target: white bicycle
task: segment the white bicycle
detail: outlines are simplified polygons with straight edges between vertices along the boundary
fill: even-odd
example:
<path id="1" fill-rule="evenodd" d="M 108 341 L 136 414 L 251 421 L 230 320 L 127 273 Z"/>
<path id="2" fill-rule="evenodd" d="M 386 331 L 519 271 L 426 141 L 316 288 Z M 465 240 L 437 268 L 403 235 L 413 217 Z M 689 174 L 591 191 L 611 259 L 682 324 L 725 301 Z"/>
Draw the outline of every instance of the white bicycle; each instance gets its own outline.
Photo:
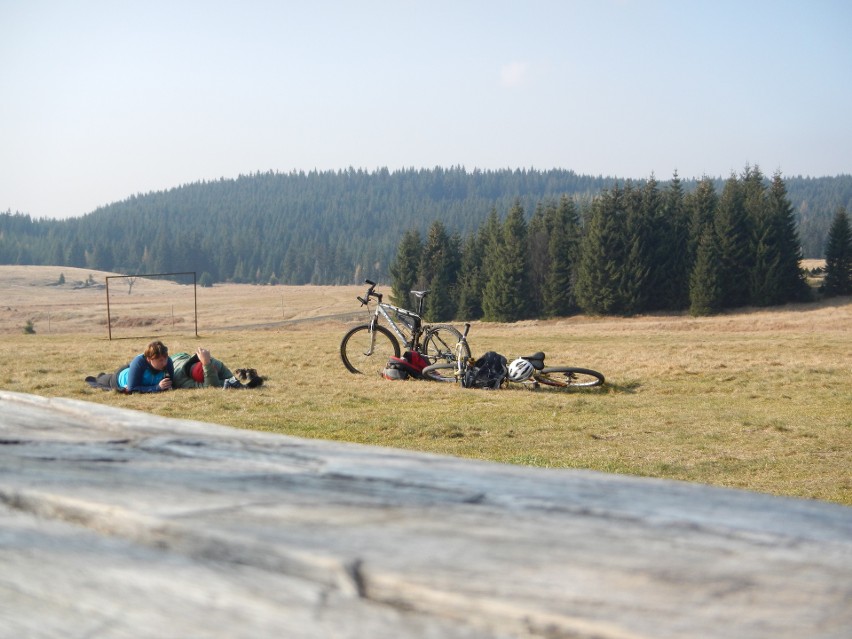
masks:
<path id="1" fill-rule="evenodd" d="M 369 322 L 352 328 L 344 335 L 340 347 L 340 354 L 344 365 L 351 373 L 373 373 L 380 374 L 390 357 L 400 357 L 402 344 L 406 350 L 416 351 L 432 364 L 448 364 L 451 369 L 459 356 L 467 359 L 470 355 L 470 350 L 461 333 L 454 327 L 448 324 L 425 324 L 422 318 L 424 301 L 429 291 L 410 291 L 418 299 L 418 310 L 415 312 L 382 302 L 383 294 L 375 291 L 376 282 L 365 280 L 369 287 L 364 297 L 357 297 L 362 306 L 369 306 L 372 299 L 378 301 Z M 442 374 L 436 372 L 433 377 L 440 378 Z M 380 324 L 382 318 L 387 325 Z"/>

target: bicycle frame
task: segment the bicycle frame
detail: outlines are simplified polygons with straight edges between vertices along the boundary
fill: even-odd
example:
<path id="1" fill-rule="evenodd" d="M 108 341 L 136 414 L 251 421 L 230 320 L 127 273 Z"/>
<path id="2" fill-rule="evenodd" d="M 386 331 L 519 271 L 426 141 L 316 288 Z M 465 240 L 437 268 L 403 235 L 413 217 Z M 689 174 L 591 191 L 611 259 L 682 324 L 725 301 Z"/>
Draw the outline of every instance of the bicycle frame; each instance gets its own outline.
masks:
<path id="1" fill-rule="evenodd" d="M 411 311 L 382 302 L 378 302 L 369 326 L 372 334 L 375 326 L 379 321 L 379 316 L 384 317 L 390 328 L 400 341 L 407 348 L 416 349 L 419 345 L 419 340 L 420 336 L 423 332 L 423 325 L 422 318 L 417 314 Z M 411 333 L 410 339 L 390 315 L 391 312 L 401 316 L 409 317 L 414 321 L 414 325 L 410 327 Z"/>
<path id="2" fill-rule="evenodd" d="M 376 283 L 368 279 L 366 283 L 370 285 L 365 296 L 356 298 L 369 309 L 370 298 L 376 298 L 377 305 L 369 324 L 369 331 L 371 336 L 369 350 L 365 355 L 372 355 L 375 339 L 375 328 L 379 323 L 379 318 L 384 317 L 392 331 L 400 341 L 404 347 L 408 349 L 419 350 L 419 338 L 425 332 L 422 318 L 422 314 L 425 292 L 419 294 L 418 313 L 383 302 L 383 294 L 375 292 Z M 391 311 L 398 316 L 407 317 L 412 320 L 412 326 L 408 327 L 411 332 L 410 338 L 391 316 Z"/>

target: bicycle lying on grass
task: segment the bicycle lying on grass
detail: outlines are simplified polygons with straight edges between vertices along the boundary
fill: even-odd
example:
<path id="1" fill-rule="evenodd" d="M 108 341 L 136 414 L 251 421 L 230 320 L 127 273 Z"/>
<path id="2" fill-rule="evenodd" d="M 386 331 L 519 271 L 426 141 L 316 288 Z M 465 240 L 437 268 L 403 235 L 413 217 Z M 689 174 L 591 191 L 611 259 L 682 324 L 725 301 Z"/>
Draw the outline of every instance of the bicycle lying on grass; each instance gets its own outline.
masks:
<path id="1" fill-rule="evenodd" d="M 466 387 L 498 388 L 509 383 L 521 384 L 532 389 L 537 389 L 543 386 L 566 388 L 585 388 L 604 385 L 605 379 L 603 373 L 590 369 L 566 366 L 544 366 L 545 353 L 539 351 L 533 355 L 518 357 L 506 367 L 506 358 L 496 353 L 488 353 L 477 361 L 469 356 L 470 350 L 466 340 L 471 324 L 465 324 L 464 331 L 456 347 L 456 362 L 437 362 L 424 368 L 422 372 L 424 378 L 436 381 L 448 381 L 457 382 Z"/>
<path id="2" fill-rule="evenodd" d="M 377 303 L 369 323 L 354 327 L 345 334 L 340 345 L 340 354 L 344 365 L 351 373 L 381 373 L 390 357 L 400 357 L 402 344 L 406 350 L 416 351 L 432 364 L 443 363 L 453 368 L 458 357 L 470 358 L 470 351 L 467 342 L 456 328 L 447 324 L 428 324 L 423 322 L 422 316 L 425 299 L 430 291 L 410 291 L 418 300 L 418 310 L 415 312 L 382 302 L 383 294 L 375 291 L 376 282 L 365 280 L 369 287 L 364 297 L 357 297 L 362 306 L 369 306 L 371 299 L 376 299 Z M 379 324 L 382 317 L 389 327 Z M 435 377 L 441 378 L 441 372 L 436 372 Z"/>

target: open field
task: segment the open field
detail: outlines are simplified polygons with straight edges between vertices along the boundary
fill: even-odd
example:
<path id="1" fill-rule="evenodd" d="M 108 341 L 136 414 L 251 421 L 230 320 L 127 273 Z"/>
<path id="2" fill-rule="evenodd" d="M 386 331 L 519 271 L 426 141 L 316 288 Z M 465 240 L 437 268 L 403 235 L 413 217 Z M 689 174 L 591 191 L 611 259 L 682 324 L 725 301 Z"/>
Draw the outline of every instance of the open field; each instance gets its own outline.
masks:
<path id="1" fill-rule="evenodd" d="M 108 336 L 105 276 L 118 274 L 66 267 L 0 265 L 0 334 L 21 332 L 27 321 L 32 321 L 38 334 L 81 332 Z M 297 321 L 357 311 L 358 305 L 354 299 L 364 287 L 307 286 L 291 287 L 245 285 L 218 285 L 207 288 L 197 287 L 198 331 L 227 329 Z M 196 302 L 190 276 L 185 284 L 159 279 L 138 278 L 128 295 L 127 280 L 110 279 L 109 307 L 113 338 L 147 337 L 164 334 L 194 333 Z M 65 277 L 65 284 L 59 284 L 60 275 Z M 93 285 L 85 285 L 91 278 Z"/>
<path id="2" fill-rule="evenodd" d="M 362 287 L 266 287 L 227 285 L 198 290 L 199 338 L 184 307 L 192 307 L 192 288 L 165 282 L 138 282 L 133 289 L 114 292 L 122 318 L 168 318 L 164 321 L 122 323 L 122 339 L 107 340 L 104 274 L 94 272 L 95 286 L 74 289 L 73 281 L 84 282 L 90 271 L 56 267 L 0 267 L 0 331 L 2 338 L 0 388 L 43 395 L 71 397 L 159 414 L 316 438 L 337 439 L 538 466 L 587 468 L 610 472 L 670 478 L 852 504 L 852 298 L 696 319 L 685 316 L 650 316 L 626 319 L 580 317 L 506 325 L 474 323 L 469 340 L 475 353 L 494 349 L 510 357 L 543 349 L 549 362 L 595 368 L 607 374 L 608 387 L 579 392 L 505 390 L 491 393 L 423 382 L 392 382 L 346 373 L 337 355 L 339 341 L 357 310 Z M 112 369 L 136 355 L 153 335 L 164 340 L 174 353 L 204 345 L 233 367 L 251 365 L 269 378 L 264 388 L 241 392 L 210 390 L 127 396 L 88 389 L 83 377 Z M 24 335 L 22 326 L 31 319 L 37 334 Z M 67 284 L 56 285 L 60 271 Z"/>

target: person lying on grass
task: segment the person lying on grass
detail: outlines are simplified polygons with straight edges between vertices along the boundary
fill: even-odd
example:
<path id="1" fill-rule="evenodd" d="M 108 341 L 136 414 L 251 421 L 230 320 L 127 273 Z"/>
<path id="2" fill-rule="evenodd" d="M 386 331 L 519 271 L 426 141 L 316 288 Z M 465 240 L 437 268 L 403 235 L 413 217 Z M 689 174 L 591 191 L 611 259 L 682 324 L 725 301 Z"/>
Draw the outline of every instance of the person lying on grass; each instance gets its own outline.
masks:
<path id="1" fill-rule="evenodd" d="M 178 353 L 173 356 L 175 373 L 174 384 L 175 388 L 188 389 L 210 387 L 224 388 L 226 382 L 234 376 L 231 370 L 221 361 L 212 357 L 209 350 L 199 346 L 194 354 Z"/>
<path id="2" fill-rule="evenodd" d="M 128 364 L 121 367 L 114 373 L 101 373 L 96 377 L 87 377 L 85 381 L 92 387 L 129 393 L 137 392 L 150 393 L 171 390 L 173 386 L 174 369 L 172 360 L 169 356 L 167 346 L 157 339 L 149 343 L 144 352 L 138 355 Z"/>
<path id="3" fill-rule="evenodd" d="M 232 372 L 223 362 L 212 357 L 209 350 L 199 347 L 193 355 L 186 353 L 175 354 L 173 358 L 175 372 L 174 387 L 187 389 L 212 387 L 230 389 L 254 388 L 263 384 L 263 378 L 258 375 L 256 369 L 246 368 L 240 368 Z"/>

